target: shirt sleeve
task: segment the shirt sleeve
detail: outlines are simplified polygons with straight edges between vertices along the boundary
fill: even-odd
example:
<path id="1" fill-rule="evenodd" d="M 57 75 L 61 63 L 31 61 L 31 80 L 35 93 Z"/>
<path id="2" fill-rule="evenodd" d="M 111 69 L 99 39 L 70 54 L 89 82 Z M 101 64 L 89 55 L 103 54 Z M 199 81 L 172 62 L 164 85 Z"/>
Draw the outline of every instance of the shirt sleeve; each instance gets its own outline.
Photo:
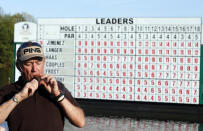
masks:
<path id="1" fill-rule="evenodd" d="M 79 107 L 79 104 L 78 103 L 73 97 L 67 88 L 65 88 L 64 84 L 63 84 L 60 82 L 58 82 L 58 86 L 60 90 L 64 93 L 65 97 L 74 105 Z"/>
<path id="2" fill-rule="evenodd" d="M 10 99 L 11 99 L 13 93 L 11 92 L 10 88 L 11 88 L 13 87 L 5 86 L 3 87 L 1 87 L 0 90 L 0 105 L 9 100 Z"/>
<path id="3" fill-rule="evenodd" d="M 12 98 L 16 92 L 15 87 L 15 85 L 13 84 L 9 85 L 3 87 L 0 87 L 0 105 L 1 105 Z M 8 116 L 5 121 L 8 121 L 8 117 L 9 118 Z"/>

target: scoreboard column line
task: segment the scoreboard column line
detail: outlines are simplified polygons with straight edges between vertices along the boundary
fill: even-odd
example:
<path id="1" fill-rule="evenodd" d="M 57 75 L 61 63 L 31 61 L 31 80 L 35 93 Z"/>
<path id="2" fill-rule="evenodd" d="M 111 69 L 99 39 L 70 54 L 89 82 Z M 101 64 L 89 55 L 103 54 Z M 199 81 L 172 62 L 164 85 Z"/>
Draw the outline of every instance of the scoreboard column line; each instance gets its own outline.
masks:
<path id="1" fill-rule="evenodd" d="M 202 52 L 203 48 L 203 45 L 201 45 L 200 53 L 201 51 L 200 59 L 200 78 L 199 91 L 199 104 L 203 104 L 203 86 L 202 88 L 203 84 L 203 68 L 201 66 L 203 66 L 203 50 Z"/>
<path id="2" fill-rule="evenodd" d="M 134 79 L 133 77 L 134 81 L 134 101 L 136 101 L 136 57 L 137 53 L 136 50 L 137 36 L 137 27 L 135 24 L 135 45 L 134 43 L 135 47 L 135 51 L 134 62 L 134 68 L 135 66 L 134 71 L 134 77 L 133 75 Z"/>
<path id="3" fill-rule="evenodd" d="M 74 48 L 75 46 L 74 51 L 75 58 L 74 63 L 74 74 L 73 78 L 74 76 L 74 81 L 73 86 L 74 90 L 72 95 L 73 95 L 74 98 L 75 96 L 76 89 L 75 91 L 76 83 L 76 58 L 77 60 L 76 55 L 77 57 L 76 52 L 77 38 L 77 34 L 76 36 L 77 32 L 76 29 L 76 25 L 74 26 L 75 30 L 75 40 L 74 44 L 75 42 Z"/>
<path id="4" fill-rule="evenodd" d="M 200 77 L 199 92 L 199 104 L 203 104 L 203 88 L 202 90 L 203 82 L 203 77 L 202 79 L 203 75 L 203 68 L 201 68 L 201 67 L 203 64 L 203 60 L 202 55 L 203 57 L 203 50 L 202 52 L 203 47 L 202 42 L 203 44 L 202 37 L 202 29 L 203 31 L 202 26 L 202 20 L 201 18 L 201 23 L 200 28 L 201 26 L 200 36 Z"/>

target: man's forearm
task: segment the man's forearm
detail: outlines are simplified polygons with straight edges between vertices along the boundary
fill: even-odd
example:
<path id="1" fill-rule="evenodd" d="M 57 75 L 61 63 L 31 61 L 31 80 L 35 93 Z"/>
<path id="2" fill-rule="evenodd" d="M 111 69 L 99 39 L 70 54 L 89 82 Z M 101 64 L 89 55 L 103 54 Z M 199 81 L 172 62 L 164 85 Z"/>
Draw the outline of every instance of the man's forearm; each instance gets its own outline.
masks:
<path id="1" fill-rule="evenodd" d="M 67 117 L 74 123 L 72 124 L 74 124 L 79 127 L 84 127 L 85 123 L 85 118 L 84 113 L 82 109 L 78 107 L 73 105 L 66 97 L 64 100 L 60 102 L 60 104 L 63 108 Z"/>
<path id="2" fill-rule="evenodd" d="M 13 109 L 16 107 L 17 103 L 15 102 L 11 99 L 7 101 L 1 105 L 0 106 L 0 124 L 4 122 Z"/>
<path id="3" fill-rule="evenodd" d="M 9 100 L 0 105 L 0 124 L 3 123 L 12 111 L 17 105 L 17 104 L 23 100 L 19 93 L 14 96 L 17 100 L 17 102 L 14 101 L 12 97 L 10 100 Z"/>

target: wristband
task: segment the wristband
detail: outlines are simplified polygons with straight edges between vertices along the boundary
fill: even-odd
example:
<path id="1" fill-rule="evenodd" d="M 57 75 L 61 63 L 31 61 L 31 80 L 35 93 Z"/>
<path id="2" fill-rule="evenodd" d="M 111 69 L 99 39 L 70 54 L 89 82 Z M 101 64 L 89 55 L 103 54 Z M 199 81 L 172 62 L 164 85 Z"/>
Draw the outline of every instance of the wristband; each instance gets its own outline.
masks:
<path id="1" fill-rule="evenodd" d="M 60 91 L 60 94 L 57 96 L 55 98 L 57 102 L 61 102 L 65 97 L 63 93 Z"/>
<path id="2" fill-rule="evenodd" d="M 14 95 L 12 99 L 12 100 L 18 104 L 19 102 L 19 101 Z"/>

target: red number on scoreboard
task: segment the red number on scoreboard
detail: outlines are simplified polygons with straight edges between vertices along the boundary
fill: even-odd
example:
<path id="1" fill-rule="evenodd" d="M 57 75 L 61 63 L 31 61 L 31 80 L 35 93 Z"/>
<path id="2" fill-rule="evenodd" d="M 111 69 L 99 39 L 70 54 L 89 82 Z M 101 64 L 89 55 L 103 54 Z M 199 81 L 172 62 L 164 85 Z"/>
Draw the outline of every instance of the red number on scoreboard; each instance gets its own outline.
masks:
<path id="1" fill-rule="evenodd" d="M 93 89 L 93 86 L 91 84 L 90 86 L 90 91 L 94 90 Z"/>
<path id="2" fill-rule="evenodd" d="M 165 96 L 164 98 L 165 102 L 168 102 L 168 96 Z"/>
<path id="3" fill-rule="evenodd" d="M 182 97 L 179 97 L 179 103 L 182 103 L 183 99 L 182 101 Z"/>

